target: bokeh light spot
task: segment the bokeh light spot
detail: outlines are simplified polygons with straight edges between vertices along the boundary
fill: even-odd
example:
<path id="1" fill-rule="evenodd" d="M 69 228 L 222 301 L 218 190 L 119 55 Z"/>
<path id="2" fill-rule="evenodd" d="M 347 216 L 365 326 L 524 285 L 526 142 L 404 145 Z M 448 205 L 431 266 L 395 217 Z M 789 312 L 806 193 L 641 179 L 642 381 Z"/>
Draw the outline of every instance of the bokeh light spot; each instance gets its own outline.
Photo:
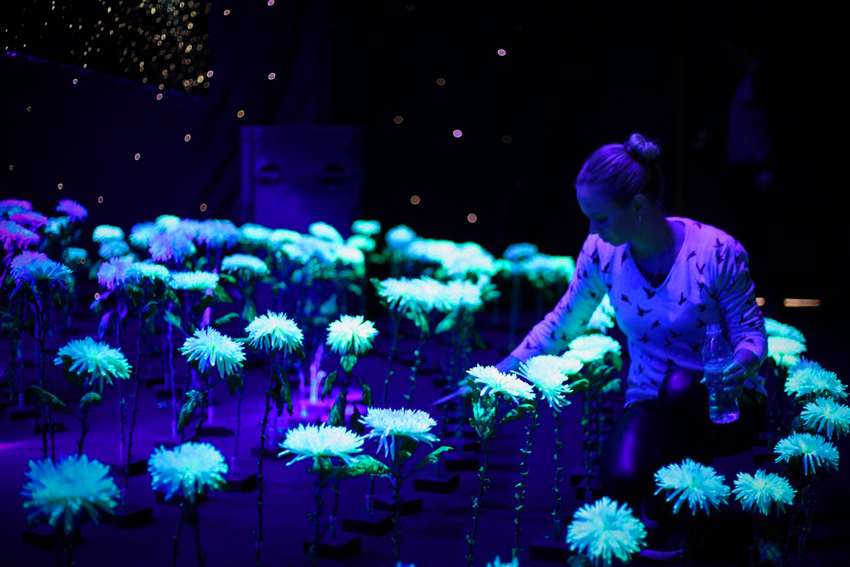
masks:
<path id="1" fill-rule="evenodd" d="M 104 199 L 103 200 L 103 196 L 99 196 L 97 199 L 97 202 L 100 204 L 102 204 Z"/>
<path id="2" fill-rule="evenodd" d="M 199 208 L 201 212 L 205 212 L 207 210 L 207 206 L 206 203 L 202 203 Z"/>
<path id="3" fill-rule="evenodd" d="M 441 77 L 436 80 L 436 81 L 439 86 L 442 86 L 446 84 L 446 80 L 443 78 Z"/>
<path id="4" fill-rule="evenodd" d="M 141 156 L 140 157 L 140 153 L 136 153 L 134 156 L 135 161 L 139 161 Z"/>
<path id="5" fill-rule="evenodd" d="M 412 195 L 410 198 L 410 200 L 411 204 L 416 205 L 418 205 L 419 204 L 421 200 L 419 196 L 417 195 Z"/>
<path id="6" fill-rule="evenodd" d="M 470 223 L 475 223 L 478 219 L 476 214 L 475 213 L 471 213 L 467 215 L 467 221 Z"/>
<path id="7" fill-rule="evenodd" d="M 268 78 L 270 80 L 274 80 L 276 76 L 276 74 L 272 72 L 273 73 L 269 73 Z"/>
<path id="8" fill-rule="evenodd" d="M 72 81 L 72 82 L 74 85 L 78 84 L 78 79 L 74 78 Z"/>
<path id="9" fill-rule="evenodd" d="M 506 54 L 506 50 L 502 49 L 498 49 L 497 52 L 498 55 L 502 57 L 504 57 Z"/>
<path id="10" fill-rule="evenodd" d="M 187 142 L 189 142 L 191 140 L 191 136 L 190 134 L 186 134 L 184 137 L 184 141 Z"/>
<path id="11" fill-rule="evenodd" d="M 10 171 L 14 170 L 14 165 L 9 165 L 9 169 Z"/>
<path id="12" fill-rule="evenodd" d="M 462 137 L 463 134 L 461 130 L 459 129 L 455 129 L 453 132 L 453 136 L 456 138 L 458 138 Z"/>
<path id="13" fill-rule="evenodd" d="M 399 115 L 397 116 L 395 116 L 393 120 L 395 124 L 401 124 L 403 121 L 403 117 Z"/>
<path id="14" fill-rule="evenodd" d="M 63 184 L 61 183 L 60 182 L 57 186 L 58 190 L 62 190 L 63 188 Z"/>
<path id="15" fill-rule="evenodd" d="M 224 16 L 226 16 L 230 15 L 231 11 L 229 9 L 225 9 L 223 13 Z"/>
<path id="16" fill-rule="evenodd" d="M 157 100 L 162 100 L 163 96 L 162 93 L 158 93 L 156 97 Z"/>
<path id="17" fill-rule="evenodd" d="M 100 298 L 100 293 L 98 292 L 97 291 L 94 295 L 95 300 L 99 300 Z"/>
<path id="18" fill-rule="evenodd" d="M 512 139 L 510 135 L 503 135 L 502 140 L 505 144 L 507 144 L 511 143 Z"/>
<path id="19" fill-rule="evenodd" d="M 239 110 L 237 113 L 237 117 L 239 118 L 243 118 L 245 114 L 246 113 L 242 110 Z"/>

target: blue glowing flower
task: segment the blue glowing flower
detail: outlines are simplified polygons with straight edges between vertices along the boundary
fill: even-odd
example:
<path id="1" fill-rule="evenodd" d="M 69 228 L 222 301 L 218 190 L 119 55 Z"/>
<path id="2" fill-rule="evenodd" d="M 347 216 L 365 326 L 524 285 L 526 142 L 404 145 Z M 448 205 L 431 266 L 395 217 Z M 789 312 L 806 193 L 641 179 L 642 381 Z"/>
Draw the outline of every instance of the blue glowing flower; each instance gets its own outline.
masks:
<path id="1" fill-rule="evenodd" d="M 195 241 L 201 244 L 204 244 L 213 249 L 230 249 L 236 246 L 240 241 L 242 232 L 230 220 L 221 220 L 209 219 L 199 223 L 195 237 Z"/>
<path id="2" fill-rule="evenodd" d="M 243 244 L 256 247 L 259 246 L 265 246 L 271 233 L 269 228 L 253 223 L 247 223 L 240 227 L 240 242 Z"/>
<path id="3" fill-rule="evenodd" d="M 176 215 L 164 214 L 159 216 L 155 219 L 155 223 L 161 232 L 168 231 L 178 230 L 181 224 L 182 219 Z"/>
<path id="4" fill-rule="evenodd" d="M 23 211 L 14 213 L 10 216 L 10 220 L 30 229 L 38 229 L 47 225 L 49 221 L 48 217 L 40 213 L 33 211 Z"/>
<path id="5" fill-rule="evenodd" d="M 569 282 L 575 269 L 575 262 L 573 258 L 568 256 L 554 256 L 543 254 L 537 254 L 523 263 L 522 270 L 528 280 L 539 287 L 551 285 L 564 285 Z"/>
<path id="6" fill-rule="evenodd" d="M 40 239 L 39 235 L 12 221 L 8 220 L 0 220 L 0 240 L 3 244 L 3 248 L 7 251 L 18 250 L 23 250 L 30 246 L 38 243 Z"/>
<path id="7" fill-rule="evenodd" d="M 430 445 L 439 439 L 429 431 L 437 424 L 428 413 L 422 410 L 374 408 L 370 408 L 366 416 L 361 417 L 361 422 L 372 429 L 365 438 L 379 438 L 378 452 L 383 446 L 385 456 L 395 459 L 395 436 L 401 436 L 410 438 L 420 442 L 425 442 Z"/>
<path id="8" fill-rule="evenodd" d="M 69 217 L 65 216 L 60 217 L 53 217 L 48 219 L 48 223 L 44 229 L 45 234 L 58 237 L 64 233 L 68 228 L 70 221 Z"/>
<path id="9" fill-rule="evenodd" d="M 125 237 L 124 231 L 119 227 L 112 225 L 98 225 L 93 232 L 92 239 L 94 242 L 101 243 L 113 240 L 123 240 Z"/>
<path id="10" fill-rule="evenodd" d="M 538 248 L 535 244 L 527 243 L 520 243 L 509 245 L 503 254 L 504 258 L 512 262 L 521 262 L 526 260 L 538 253 Z"/>
<path id="11" fill-rule="evenodd" d="M 264 350 L 268 352 L 275 351 L 283 351 L 287 353 L 301 346 L 303 341 L 303 333 L 294 321 L 284 314 L 269 312 L 265 315 L 261 315 L 257 317 L 247 325 L 246 330 L 249 340 L 249 344 L 252 348 Z"/>
<path id="12" fill-rule="evenodd" d="M 74 284 L 73 272 L 65 265 L 49 259 L 43 254 L 33 254 L 26 251 L 11 261 L 11 275 L 18 282 L 26 282 L 32 289 L 42 284 L 50 286 L 56 285 L 66 289 L 72 289 Z"/>
<path id="13" fill-rule="evenodd" d="M 76 247 L 68 247 L 63 250 L 61 259 L 63 263 L 73 268 L 75 266 L 85 265 L 88 260 L 88 253 L 85 249 Z"/>
<path id="14" fill-rule="evenodd" d="M 359 355 L 372 348 L 373 341 L 378 332 L 374 327 L 373 322 L 366 320 L 360 315 L 355 316 L 343 315 L 328 326 L 328 333 L 326 344 L 330 346 L 335 353 L 342 355 L 350 354 Z"/>
<path id="15" fill-rule="evenodd" d="M 293 454 L 295 458 L 286 464 L 290 465 L 296 461 L 308 458 L 316 459 L 338 457 L 348 464 L 352 462 L 352 457 L 361 451 L 364 438 L 341 426 L 330 426 L 324 423 L 319 426 L 300 424 L 298 428 L 288 430 L 285 440 L 278 445 L 283 449 L 279 455 Z"/>
<path id="16" fill-rule="evenodd" d="M 150 240 L 152 236 L 161 232 L 155 223 L 147 222 L 134 225 L 131 229 L 131 232 L 129 238 L 131 245 L 140 249 L 148 249 L 150 244 Z"/>
<path id="17" fill-rule="evenodd" d="M 381 232 L 381 222 L 374 220 L 355 220 L 352 224 L 351 230 L 353 234 L 356 234 L 371 237 Z"/>
<path id="18" fill-rule="evenodd" d="M 98 393 L 102 393 L 104 383 L 111 384 L 115 379 L 128 380 L 132 369 L 122 352 L 90 337 L 86 337 L 82 339 L 72 340 L 58 350 L 53 364 L 58 365 L 67 364 L 69 372 L 84 376 L 86 389 L 96 381 Z"/>
<path id="19" fill-rule="evenodd" d="M 301 234 L 295 231 L 287 229 L 273 229 L 269 236 L 268 241 L 269 247 L 273 250 L 277 250 L 284 244 L 298 241 L 304 237 Z"/>
<path id="20" fill-rule="evenodd" d="M 222 259 L 221 268 L 222 272 L 239 272 L 248 274 L 254 277 L 259 278 L 269 275 L 270 271 L 268 265 L 261 259 L 251 255 L 241 254 L 233 254 Z"/>
<path id="21" fill-rule="evenodd" d="M 88 212 L 85 207 L 73 200 L 69 199 L 63 199 L 59 201 L 55 211 L 61 213 L 63 213 L 69 217 L 72 222 L 77 222 L 85 220 L 88 216 Z"/>
<path id="22" fill-rule="evenodd" d="M 162 488 L 166 491 L 165 500 L 169 499 L 181 488 L 184 496 L 191 502 L 206 489 L 217 489 L 226 483 L 222 475 L 227 473 L 228 468 L 221 453 L 209 443 L 185 443 L 170 450 L 159 446 L 151 456 L 148 462 L 148 468 L 151 475 L 151 483 L 154 490 Z"/>
<path id="23" fill-rule="evenodd" d="M 133 258 L 129 256 L 111 258 L 100 265 L 98 269 L 97 278 L 101 286 L 111 291 L 116 289 L 122 287 L 128 278 L 128 270 L 134 262 Z"/>
<path id="24" fill-rule="evenodd" d="M 164 262 L 171 261 L 175 263 L 180 263 L 196 253 L 197 249 L 191 237 L 185 233 L 178 230 L 174 230 L 166 232 L 157 232 L 149 235 L 149 240 L 148 249 L 152 259 L 156 262 Z"/>
<path id="25" fill-rule="evenodd" d="M 784 512 L 785 506 L 791 504 L 796 493 L 786 478 L 774 473 L 768 473 L 759 468 L 754 475 L 742 472 L 738 473 L 733 492 L 736 498 L 741 504 L 743 509 L 747 511 L 756 511 L 765 516 L 769 514 L 771 507 L 775 504 L 778 512 Z"/>
<path id="26" fill-rule="evenodd" d="M 661 468 L 655 474 L 655 480 L 658 487 L 656 494 L 667 491 L 666 498 L 668 502 L 675 500 L 672 512 L 677 513 L 686 501 L 689 505 L 691 513 L 695 514 L 701 507 L 708 515 L 711 507 L 718 509 L 720 504 L 726 504 L 731 489 L 724 484 L 725 478 L 717 473 L 713 467 L 701 464 L 686 458 L 681 464 L 671 464 Z"/>
<path id="27" fill-rule="evenodd" d="M 0 213 L 11 214 L 17 211 L 32 211 L 33 209 L 31 202 L 25 200 L 11 199 L 5 199 L 0 202 Z"/>
<path id="28" fill-rule="evenodd" d="M 245 356 L 242 345 L 213 328 L 209 327 L 196 330 L 193 337 L 188 337 L 179 351 L 187 358 L 189 362 L 196 361 L 200 371 L 205 373 L 214 366 L 223 380 L 241 371 Z"/>
<path id="29" fill-rule="evenodd" d="M 368 236 L 359 234 L 354 234 L 346 240 L 346 246 L 352 247 L 364 252 L 372 252 L 377 248 L 377 244 L 374 239 Z"/>
<path id="30" fill-rule="evenodd" d="M 789 462 L 794 458 L 800 458 L 803 465 L 804 474 L 815 473 L 818 467 L 824 466 L 826 469 L 837 470 L 839 458 L 836 446 L 820 435 L 805 433 L 794 433 L 778 441 L 773 451 L 779 455 L 776 459 L 775 463 Z"/>
<path id="31" fill-rule="evenodd" d="M 414 231 L 404 225 L 400 225 L 390 229 L 386 234 L 385 239 L 389 248 L 396 250 L 402 250 L 408 247 L 417 237 Z"/>
<path id="32" fill-rule="evenodd" d="M 124 256 L 130 254 L 130 249 L 128 244 L 124 240 L 116 239 L 103 242 L 99 246 L 98 253 L 101 258 L 107 259 Z"/>
<path id="33" fill-rule="evenodd" d="M 171 272 L 163 265 L 147 262 L 135 262 L 127 269 L 126 276 L 127 280 L 137 283 L 141 280 L 145 279 L 151 282 L 161 281 L 168 285 L 171 282 L 172 276 Z"/>
<path id="34" fill-rule="evenodd" d="M 614 557 L 625 563 L 645 545 L 646 531 L 639 519 L 634 516 L 630 507 L 626 504 L 620 504 L 605 496 L 595 502 L 583 505 L 576 513 L 568 528 L 566 539 L 571 551 L 578 551 L 584 554 L 597 565 L 610 566 Z"/>
<path id="35" fill-rule="evenodd" d="M 214 290 L 218 284 L 219 278 L 218 274 L 201 271 L 196 271 L 192 272 L 171 272 L 171 280 L 168 285 L 173 289 L 196 291 L 204 292 Z"/>
<path id="36" fill-rule="evenodd" d="M 483 286 L 479 283 L 475 283 L 465 280 L 452 280 L 444 285 L 443 301 L 434 305 L 443 312 L 454 311 L 461 308 L 471 311 L 475 311 L 479 309 L 483 306 L 483 300 L 482 296 Z"/>
<path id="37" fill-rule="evenodd" d="M 46 520 L 50 526 L 58 529 L 60 522 L 66 536 L 70 536 L 75 526 L 75 518 L 81 515 L 86 515 L 97 523 L 100 511 L 111 513 L 117 504 L 120 492 L 109 472 L 109 467 L 84 455 L 79 458 L 75 455 L 70 455 L 55 463 L 49 459 L 29 462 L 29 471 L 24 473 L 30 480 L 23 487 L 21 494 L 25 499 L 24 508 L 35 508 L 27 519 L 29 523 Z"/>

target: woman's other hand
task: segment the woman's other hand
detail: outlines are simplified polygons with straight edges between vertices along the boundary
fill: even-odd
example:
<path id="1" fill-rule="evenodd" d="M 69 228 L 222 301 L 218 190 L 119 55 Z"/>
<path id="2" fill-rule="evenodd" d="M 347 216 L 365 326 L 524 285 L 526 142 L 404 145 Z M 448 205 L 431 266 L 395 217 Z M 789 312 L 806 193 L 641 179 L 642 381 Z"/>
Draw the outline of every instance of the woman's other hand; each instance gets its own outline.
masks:
<path id="1" fill-rule="evenodd" d="M 753 352 L 747 349 L 739 349 L 734 353 L 732 362 L 724 369 L 722 379 L 725 392 L 733 393 L 737 396 L 743 388 L 746 378 L 756 373 L 760 365 L 760 360 Z"/>

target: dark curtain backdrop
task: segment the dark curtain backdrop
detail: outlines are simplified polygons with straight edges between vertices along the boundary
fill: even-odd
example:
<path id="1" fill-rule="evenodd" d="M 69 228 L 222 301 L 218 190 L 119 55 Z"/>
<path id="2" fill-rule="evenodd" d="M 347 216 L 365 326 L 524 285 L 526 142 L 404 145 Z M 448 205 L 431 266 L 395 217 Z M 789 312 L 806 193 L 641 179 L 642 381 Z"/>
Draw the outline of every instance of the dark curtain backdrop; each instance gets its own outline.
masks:
<path id="1" fill-rule="evenodd" d="M 714 2 L 653 0 L 649 2 L 407 1 L 277 0 L 271 8 L 265 1 L 214 3 L 210 23 L 213 82 L 207 97 L 191 97 L 169 92 L 158 102 L 151 87 L 50 62 L 0 58 L 3 148 L 0 187 L 3 197 L 30 198 L 47 213 L 62 196 L 76 199 L 92 210 L 92 225 L 107 222 L 126 227 L 165 213 L 198 218 L 223 217 L 239 220 L 239 126 L 250 124 L 353 124 L 365 128 L 363 215 L 381 220 L 388 227 L 404 222 L 424 237 L 479 241 L 497 256 L 511 242 L 532 241 L 547 253 L 575 255 L 588 227 L 574 202 L 572 182 L 583 160 L 597 145 L 624 140 L 635 130 L 657 139 L 664 148 L 669 210 L 732 230 L 726 147 L 728 111 L 742 71 L 728 53 L 728 32 L 743 26 L 751 32 L 773 74 L 770 109 L 776 183 L 761 213 L 768 221 L 759 243 L 773 251 L 774 285 L 783 296 L 816 297 L 840 305 L 848 275 L 847 224 L 837 200 L 845 191 L 846 117 L 843 100 L 845 4 L 824 0 L 784 6 L 774 2 Z"/>

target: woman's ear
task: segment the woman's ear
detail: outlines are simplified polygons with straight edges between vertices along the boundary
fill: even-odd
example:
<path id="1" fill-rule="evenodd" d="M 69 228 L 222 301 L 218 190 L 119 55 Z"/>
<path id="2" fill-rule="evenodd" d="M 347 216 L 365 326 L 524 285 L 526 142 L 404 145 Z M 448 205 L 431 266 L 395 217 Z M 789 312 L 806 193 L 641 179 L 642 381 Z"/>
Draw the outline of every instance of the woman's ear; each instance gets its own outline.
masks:
<path id="1" fill-rule="evenodd" d="M 648 201 L 647 197 L 642 194 L 636 194 L 632 199 L 631 204 L 635 213 L 641 213 L 646 205 Z"/>

